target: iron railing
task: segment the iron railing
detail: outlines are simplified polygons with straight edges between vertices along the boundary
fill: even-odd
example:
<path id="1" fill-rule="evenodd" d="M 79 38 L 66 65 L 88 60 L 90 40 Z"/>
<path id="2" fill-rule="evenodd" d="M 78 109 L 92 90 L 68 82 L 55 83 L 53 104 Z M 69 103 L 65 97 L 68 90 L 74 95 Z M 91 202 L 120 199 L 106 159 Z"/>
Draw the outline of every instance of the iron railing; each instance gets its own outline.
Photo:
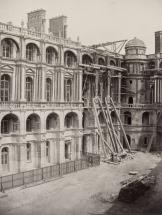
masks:
<path id="1" fill-rule="evenodd" d="M 31 183 L 35 183 L 40 181 L 47 180 L 51 178 L 55 178 L 74 172 L 91 167 L 97 166 L 100 165 L 100 157 L 98 154 L 86 153 L 82 154 L 81 159 L 76 160 L 58 164 L 41 168 L 30 170 L 31 171 L 21 172 L 16 174 L 8 175 L 0 177 L 1 192 L 4 192 L 5 190 L 26 185 Z"/>

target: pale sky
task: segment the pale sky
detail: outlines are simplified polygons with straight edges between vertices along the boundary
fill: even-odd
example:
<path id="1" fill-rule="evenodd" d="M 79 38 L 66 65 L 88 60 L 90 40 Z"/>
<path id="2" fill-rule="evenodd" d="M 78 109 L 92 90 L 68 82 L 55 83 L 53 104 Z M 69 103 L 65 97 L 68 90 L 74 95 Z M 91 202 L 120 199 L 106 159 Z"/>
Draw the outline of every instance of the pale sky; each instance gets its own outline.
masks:
<path id="1" fill-rule="evenodd" d="M 82 44 L 89 45 L 111 41 L 125 39 L 129 40 L 136 36 L 137 38 L 142 39 L 145 43 L 147 47 L 147 53 L 149 54 L 154 53 L 154 32 L 157 31 L 162 30 L 162 0 L 0 0 L 0 21 L 5 22 L 12 21 L 13 24 L 20 26 L 21 20 L 24 20 L 26 24 L 27 16 L 27 12 L 38 9 L 42 8 L 46 10 L 47 23 L 48 25 L 48 19 L 52 17 L 64 14 L 68 17 L 67 24 L 68 22 L 68 36 L 75 40 L 79 37 Z"/>

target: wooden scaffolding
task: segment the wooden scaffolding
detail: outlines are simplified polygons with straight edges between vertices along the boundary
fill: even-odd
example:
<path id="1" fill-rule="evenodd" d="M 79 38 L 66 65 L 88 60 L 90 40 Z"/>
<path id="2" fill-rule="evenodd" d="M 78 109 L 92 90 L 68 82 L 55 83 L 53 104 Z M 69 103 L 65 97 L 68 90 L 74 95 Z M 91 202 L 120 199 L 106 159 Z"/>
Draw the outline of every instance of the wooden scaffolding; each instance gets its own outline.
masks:
<path id="1" fill-rule="evenodd" d="M 126 154 L 126 152 L 123 147 L 119 137 L 118 132 L 122 132 L 123 136 L 124 139 L 128 149 L 128 152 L 131 152 L 131 150 L 125 131 L 119 114 L 111 97 L 105 98 L 104 107 L 99 97 L 95 97 L 93 100 L 94 113 L 97 124 L 98 135 L 100 136 L 101 142 L 101 147 L 102 151 L 101 153 L 103 158 L 106 159 L 111 159 L 119 157 Z M 102 114 L 107 132 L 109 138 L 105 138 L 103 133 L 103 129 L 99 118 L 99 113 L 103 113 Z M 114 111 L 114 114 L 115 112 L 118 123 L 118 126 L 117 124 L 118 129 L 116 129 L 113 123 L 111 115 L 111 111 Z"/>

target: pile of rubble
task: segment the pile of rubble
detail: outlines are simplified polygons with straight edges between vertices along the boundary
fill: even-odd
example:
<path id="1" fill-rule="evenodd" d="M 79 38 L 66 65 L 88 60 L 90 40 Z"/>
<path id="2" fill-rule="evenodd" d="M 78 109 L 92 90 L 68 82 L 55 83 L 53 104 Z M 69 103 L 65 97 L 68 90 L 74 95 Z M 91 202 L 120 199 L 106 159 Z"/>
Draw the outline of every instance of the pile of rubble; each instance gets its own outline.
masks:
<path id="1" fill-rule="evenodd" d="M 105 159 L 104 157 L 102 160 L 102 162 L 104 162 L 112 164 L 119 164 L 121 162 L 128 160 L 134 159 L 135 153 L 135 152 L 128 153 L 126 151 L 124 152 L 120 153 L 122 154 L 111 154 L 111 155 L 108 160 L 108 158 Z"/>
<path id="2" fill-rule="evenodd" d="M 155 185 L 156 181 L 156 177 L 148 174 L 149 175 L 137 176 L 136 176 L 132 178 L 122 182 L 120 183 L 123 185 L 119 193 L 118 200 L 129 203 L 134 201 L 140 197 L 140 196 L 144 195 L 144 193 Z"/>

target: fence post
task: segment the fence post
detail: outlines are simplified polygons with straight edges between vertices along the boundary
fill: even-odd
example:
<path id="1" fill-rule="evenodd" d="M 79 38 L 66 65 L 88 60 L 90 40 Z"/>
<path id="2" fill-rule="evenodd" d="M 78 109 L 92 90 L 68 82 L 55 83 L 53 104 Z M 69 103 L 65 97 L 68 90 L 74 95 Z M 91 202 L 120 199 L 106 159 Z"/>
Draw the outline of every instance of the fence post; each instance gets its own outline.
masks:
<path id="1" fill-rule="evenodd" d="M 12 189 L 13 187 L 13 173 L 12 175 Z"/>
<path id="2" fill-rule="evenodd" d="M 2 181 L 1 182 L 1 192 L 4 193 L 5 193 L 5 191 L 3 187 Z M 0 179 L 2 180 L 2 178 Z"/>
<path id="3" fill-rule="evenodd" d="M 74 159 L 74 172 L 76 172 L 76 164 L 75 166 L 76 162 Z"/>
<path id="4" fill-rule="evenodd" d="M 52 167 L 54 166 L 50 166 L 50 179 L 52 176 Z"/>
<path id="5" fill-rule="evenodd" d="M 42 170 L 42 181 L 44 177 L 43 176 L 43 168 L 41 168 Z"/>
<path id="6" fill-rule="evenodd" d="M 33 183 L 34 181 L 34 169 L 33 171 Z"/>
<path id="7" fill-rule="evenodd" d="M 23 174 L 23 186 L 25 184 L 24 175 L 24 171 Z"/>
<path id="8" fill-rule="evenodd" d="M 62 172 L 61 163 L 59 163 L 59 175 L 62 176 Z"/>

